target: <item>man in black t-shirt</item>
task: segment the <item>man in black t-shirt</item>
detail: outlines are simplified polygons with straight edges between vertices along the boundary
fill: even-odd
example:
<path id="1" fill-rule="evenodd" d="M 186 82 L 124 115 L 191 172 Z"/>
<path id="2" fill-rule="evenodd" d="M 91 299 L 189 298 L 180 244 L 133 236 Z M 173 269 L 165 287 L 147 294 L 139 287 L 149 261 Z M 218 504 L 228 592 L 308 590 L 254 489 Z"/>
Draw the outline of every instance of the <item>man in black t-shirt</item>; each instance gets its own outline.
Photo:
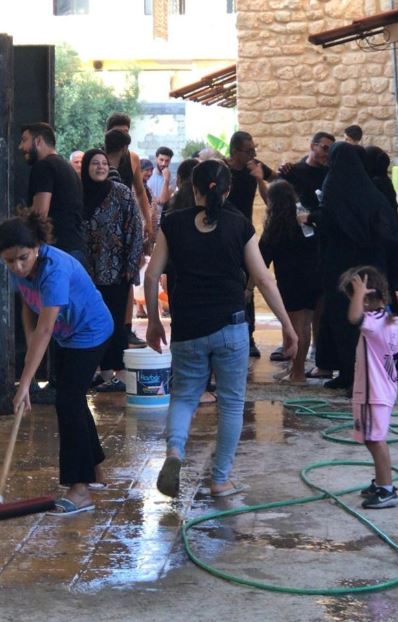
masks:
<path id="1" fill-rule="evenodd" d="M 266 181 L 270 181 L 276 177 L 275 172 L 263 163 L 256 159 L 256 149 L 252 137 L 249 133 L 241 131 L 236 131 L 232 136 L 230 140 L 230 158 L 225 161 L 230 169 L 232 177 L 231 190 L 228 199 L 230 203 L 252 222 L 253 208 L 254 200 L 257 188 L 265 204 L 266 204 Z M 253 334 L 255 327 L 255 312 L 253 298 L 252 296 L 246 307 L 246 314 L 249 325 L 250 339 L 250 356 L 258 358 L 261 354 L 254 341 Z"/>
<path id="2" fill-rule="evenodd" d="M 280 176 L 292 184 L 301 203 L 307 210 L 312 211 L 318 209 L 319 203 L 315 190 L 321 190 L 325 178 L 328 171 L 327 162 L 329 149 L 335 141 L 334 136 L 326 132 L 319 131 L 312 138 L 308 155 L 298 162 L 292 165 L 283 165 L 280 170 Z"/>
<path id="3" fill-rule="evenodd" d="M 51 217 L 54 229 L 55 246 L 71 254 L 84 263 L 85 248 L 83 232 L 82 217 L 83 208 L 81 183 L 77 174 L 68 161 L 56 153 L 55 146 L 55 135 L 53 129 L 46 123 L 32 123 L 22 127 L 19 147 L 27 163 L 32 166 L 29 180 L 28 203 L 34 211 L 45 217 Z"/>
<path id="4" fill-rule="evenodd" d="M 21 139 L 19 147 L 26 161 L 31 167 L 28 192 L 28 204 L 34 211 L 42 216 L 51 218 L 53 225 L 54 245 L 64 251 L 72 255 L 86 267 L 86 252 L 84 239 L 82 218 L 83 206 L 81 182 L 78 175 L 69 162 L 57 154 L 55 148 L 56 141 L 54 132 L 51 126 L 43 122 L 24 125 L 21 129 Z M 55 363 L 57 346 L 53 340 L 50 344 L 50 381 L 45 388 L 32 392 L 31 401 L 35 403 L 48 404 L 55 404 Z"/>

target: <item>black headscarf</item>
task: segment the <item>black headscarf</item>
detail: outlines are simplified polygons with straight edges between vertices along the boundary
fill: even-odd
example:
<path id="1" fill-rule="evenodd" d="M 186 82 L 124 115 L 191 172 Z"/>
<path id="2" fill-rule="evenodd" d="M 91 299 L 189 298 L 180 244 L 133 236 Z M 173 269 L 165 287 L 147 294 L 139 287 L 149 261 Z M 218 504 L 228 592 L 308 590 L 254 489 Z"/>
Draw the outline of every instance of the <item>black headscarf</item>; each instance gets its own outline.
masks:
<path id="1" fill-rule="evenodd" d="M 393 213 L 385 197 L 375 186 L 365 169 L 363 159 L 355 146 L 345 142 L 336 142 L 331 147 L 329 153 L 329 170 L 323 185 L 322 210 L 338 225 L 345 235 L 349 237 L 356 246 L 363 247 L 368 247 L 388 241 L 398 241 L 398 219 Z"/>
<path id="2" fill-rule="evenodd" d="M 83 189 L 84 219 L 90 219 L 95 210 L 104 200 L 108 195 L 112 186 L 112 182 L 108 179 L 101 182 L 97 182 L 92 179 L 89 174 L 89 166 L 93 157 L 98 154 L 105 156 L 109 163 L 108 157 L 104 151 L 96 148 L 86 151 L 82 159 L 81 176 Z"/>
<path id="3" fill-rule="evenodd" d="M 376 186 L 384 195 L 387 199 L 395 213 L 397 210 L 396 193 L 388 173 L 388 169 L 390 165 L 390 159 L 387 153 L 377 146 L 372 145 L 365 148 L 367 159 L 367 168 L 369 175 Z"/>

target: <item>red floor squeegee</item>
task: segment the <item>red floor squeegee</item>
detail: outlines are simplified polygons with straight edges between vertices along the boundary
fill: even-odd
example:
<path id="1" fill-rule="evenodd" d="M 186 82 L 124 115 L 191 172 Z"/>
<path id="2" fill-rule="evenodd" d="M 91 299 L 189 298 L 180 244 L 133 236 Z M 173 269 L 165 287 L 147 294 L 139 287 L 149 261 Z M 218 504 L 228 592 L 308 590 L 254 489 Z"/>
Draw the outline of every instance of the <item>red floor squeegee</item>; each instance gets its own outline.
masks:
<path id="1" fill-rule="evenodd" d="M 0 478 L 0 520 L 3 520 L 36 513 L 44 512 L 54 508 L 56 500 L 52 497 L 40 497 L 29 499 L 16 501 L 11 503 L 3 503 L 3 495 L 11 464 L 17 437 L 24 411 L 24 404 L 21 404 L 15 417 L 10 438 L 4 459 L 2 471 Z"/>

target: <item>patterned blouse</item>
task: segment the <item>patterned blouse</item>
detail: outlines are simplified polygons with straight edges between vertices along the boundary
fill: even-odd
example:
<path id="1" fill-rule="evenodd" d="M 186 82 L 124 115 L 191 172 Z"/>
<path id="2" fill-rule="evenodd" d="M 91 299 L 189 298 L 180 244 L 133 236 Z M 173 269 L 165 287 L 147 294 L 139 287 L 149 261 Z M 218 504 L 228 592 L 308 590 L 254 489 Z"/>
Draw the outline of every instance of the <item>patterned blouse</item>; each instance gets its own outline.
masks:
<path id="1" fill-rule="evenodd" d="M 85 222 L 87 235 L 87 247 L 92 276 L 94 281 L 97 285 L 103 285 L 120 284 L 126 277 L 126 273 L 130 274 L 134 284 L 139 284 L 139 268 L 143 247 L 143 228 L 139 209 L 130 191 L 125 185 L 112 181 L 112 187 L 110 192 L 102 203 L 97 207 L 89 220 Z"/>

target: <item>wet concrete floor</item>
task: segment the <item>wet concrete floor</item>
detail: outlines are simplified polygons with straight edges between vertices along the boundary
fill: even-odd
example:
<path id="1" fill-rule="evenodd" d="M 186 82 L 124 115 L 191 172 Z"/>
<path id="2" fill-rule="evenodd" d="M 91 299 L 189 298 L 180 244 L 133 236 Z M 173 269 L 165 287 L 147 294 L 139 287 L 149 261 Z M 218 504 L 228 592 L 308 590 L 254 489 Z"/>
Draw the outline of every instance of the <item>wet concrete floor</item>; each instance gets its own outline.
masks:
<path id="1" fill-rule="evenodd" d="M 296 416 L 292 409 L 283 408 L 283 400 L 306 397 L 332 399 L 332 408 L 349 411 L 349 400 L 322 388 L 321 381 L 313 381 L 305 388 L 281 387 L 271 377 L 282 365 L 269 362 L 269 354 L 281 336 L 276 323 L 260 320 L 256 336 L 263 358 L 251 361 L 244 427 L 233 475 L 249 488 L 235 497 L 213 500 L 208 493 L 211 459 L 215 444 L 216 407 L 201 406 L 194 420 L 182 475 L 180 499 L 171 501 L 156 490 L 156 477 L 164 457 L 165 413 L 139 413 L 125 407 L 125 395 L 92 395 L 90 400 L 107 456 L 105 468 L 109 488 L 95 495 L 96 511 L 64 518 L 38 514 L 0 522 L 0 621 L 28 621 L 149 620 L 251 620 L 309 622 L 385 622 L 398 620 L 398 589 L 351 596 L 303 596 L 268 592 L 223 581 L 198 568 L 188 559 L 180 535 L 181 522 L 207 513 L 312 495 L 300 478 L 299 471 L 310 462 L 369 458 L 362 447 L 332 443 L 322 439 L 320 433 L 332 423 L 318 418 Z M 238 514 L 221 520 L 213 519 L 194 527 L 188 534 L 192 550 L 202 561 L 218 569 L 247 580 L 301 588 L 338 588 L 386 581 L 398 577 L 398 555 L 371 532 L 329 500 L 302 505 L 277 507 L 269 510 Z M 5 502 L 48 494 L 63 495 L 57 483 L 57 434 L 55 414 L 52 406 L 36 406 L 23 423 L 5 496 Z M 310 477 L 321 486 L 334 490 L 367 483 L 372 474 L 371 468 L 342 466 L 315 471 Z M 398 508 L 365 514 L 398 541 Z M 12 420 L 4 416 L 0 420 L 0 456 L 4 455 Z M 360 498 L 353 492 L 343 499 L 355 509 L 360 509 Z M 397 449 L 392 445 L 392 460 L 397 460 Z M 349 439 L 349 432 L 342 431 L 341 436 Z"/>

